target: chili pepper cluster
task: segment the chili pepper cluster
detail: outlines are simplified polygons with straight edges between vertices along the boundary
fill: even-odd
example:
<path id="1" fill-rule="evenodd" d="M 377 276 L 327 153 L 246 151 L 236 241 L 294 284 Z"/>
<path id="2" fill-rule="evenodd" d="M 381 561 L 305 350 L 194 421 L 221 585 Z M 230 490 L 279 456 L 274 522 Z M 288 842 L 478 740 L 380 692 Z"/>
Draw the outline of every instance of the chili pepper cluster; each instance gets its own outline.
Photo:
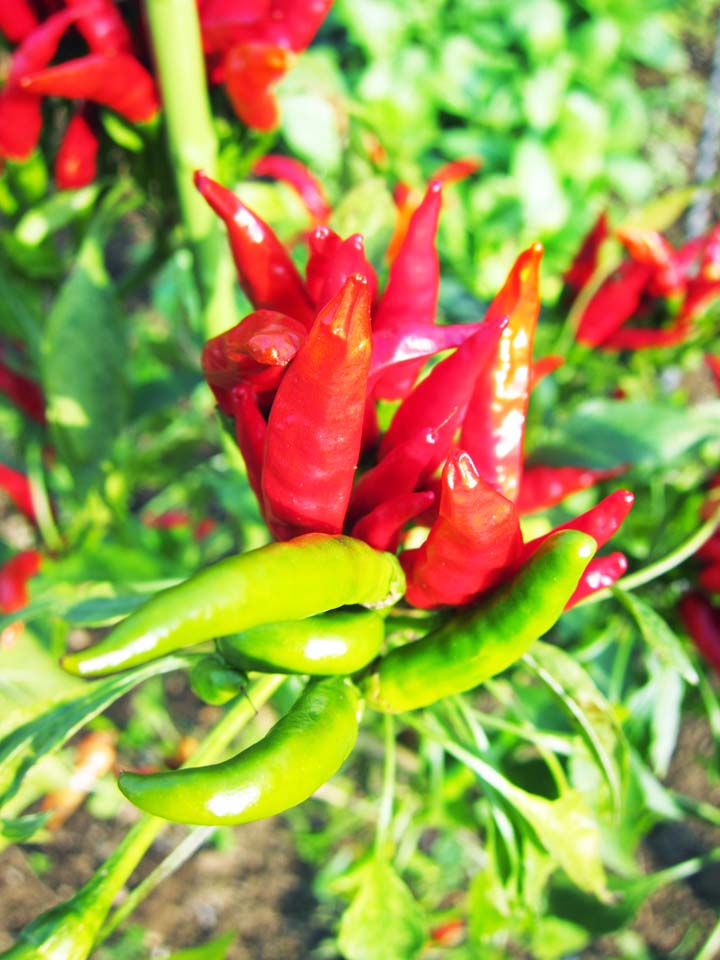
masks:
<path id="1" fill-rule="evenodd" d="M 42 101 L 49 96 L 67 98 L 75 103 L 55 158 L 55 180 L 60 189 L 76 189 L 93 181 L 97 171 L 98 138 L 96 109 L 105 106 L 134 124 L 148 122 L 156 115 L 159 105 L 154 79 L 140 58 L 140 52 L 116 5 L 110 0 L 66 0 L 64 8 L 43 17 L 42 4 L 23 0 L 4 0 L 0 5 L 0 31 L 12 42 L 18 44 L 12 54 L 5 82 L 0 94 L 0 157 L 17 161 L 27 160 L 38 144 L 43 126 Z M 88 47 L 84 55 L 51 65 L 62 40 L 72 26 Z"/>
<path id="2" fill-rule="evenodd" d="M 445 325 L 436 324 L 439 271 L 435 237 L 441 205 L 442 183 L 433 180 L 409 219 L 382 293 L 359 234 L 343 239 L 324 224 L 308 235 L 308 260 L 304 279 L 272 230 L 232 192 L 199 172 L 195 184 L 226 226 L 241 285 L 256 310 L 236 326 L 205 344 L 202 367 L 221 409 L 232 418 L 250 482 L 272 534 L 281 541 L 307 532 L 348 533 L 381 550 L 398 551 L 407 579 L 406 601 L 421 608 L 470 603 L 511 577 L 541 545 L 543 537 L 524 543 L 520 527 L 520 513 L 541 509 L 620 471 L 536 465 L 524 470 L 524 431 L 530 389 L 543 369 L 532 365 L 532 346 L 539 310 L 539 267 L 543 249 L 537 243 L 520 255 L 480 323 Z M 588 533 L 602 546 L 618 528 L 632 505 L 632 494 L 620 489 L 565 526 Z M 593 559 L 570 602 L 615 581 L 627 568 L 623 554 L 613 553 Z M 378 423 L 380 401 L 392 401 L 395 410 L 384 432 Z M 408 537 L 408 529 L 427 530 L 426 540 L 416 547 Z M 424 378 L 418 379 L 424 364 L 447 351 Z"/>
<path id="3" fill-rule="evenodd" d="M 620 227 L 614 232 L 629 255 L 612 274 L 603 280 L 582 311 L 576 333 L 578 342 L 605 350 L 633 350 L 672 346 L 686 341 L 693 332 L 694 321 L 712 299 L 720 295 L 720 224 L 704 235 L 691 239 L 676 250 L 658 231 L 637 227 Z M 601 248 L 610 235 L 607 217 L 603 213 L 588 234 L 565 279 L 570 292 L 577 294 L 590 282 L 599 266 Z"/>

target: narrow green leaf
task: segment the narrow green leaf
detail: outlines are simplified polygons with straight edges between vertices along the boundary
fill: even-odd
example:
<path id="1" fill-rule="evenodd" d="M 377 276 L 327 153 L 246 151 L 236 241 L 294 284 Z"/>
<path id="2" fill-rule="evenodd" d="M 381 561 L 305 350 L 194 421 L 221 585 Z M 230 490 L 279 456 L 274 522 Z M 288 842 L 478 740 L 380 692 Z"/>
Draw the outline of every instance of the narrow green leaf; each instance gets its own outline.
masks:
<path id="1" fill-rule="evenodd" d="M 423 912 L 391 864 L 376 857 L 357 872 L 356 878 L 359 883 L 358 891 L 341 921 L 338 942 L 339 949 L 346 960 L 412 960 L 420 953 L 426 938 L 426 926 Z"/>
<path id="2" fill-rule="evenodd" d="M 18 790 L 23 778 L 42 757 L 59 747 L 70 737 L 122 695 L 150 677 L 187 667 L 189 661 L 182 657 L 169 657 L 148 663 L 134 670 L 89 683 L 66 695 L 47 707 L 44 712 L 6 733 L 0 740 L 0 804 L 7 802 Z"/>
<path id="3" fill-rule="evenodd" d="M 96 200 L 100 189 L 95 183 L 77 190 L 62 191 L 52 195 L 25 213 L 15 227 L 15 234 L 22 243 L 29 245 L 41 243 L 51 234 L 72 222 L 79 216 L 87 212 Z"/>
<path id="4" fill-rule="evenodd" d="M 619 810 L 621 802 L 621 779 L 616 757 L 620 742 L 618 727 L 610 705 L 585 670 L 570 656 L 560 649 L 539 640 L 523 660 L 549 688 L 578 725 L 582 736 L 601 769 L 610 790 L 611 801 L 615 811 Z"/>
<path id="5" fill-rule="evenodd" d="M 236 936 L 235 932 L 229 932 L 214 940 L 202 945 L 176 952 L 167 957 L 167 960 L 225 960 L 228 951 Z"/>
<path id="6" fill-rule="evenodd" d="M 663 662 L 677 671 L 687 683 L 697 685 L 699 677 L 696 670 L 679 639 L 663 618 L 648 604 L 634 594 L 614 587 L 613 594 L 635 619 L 645 641 L 656 653 Z"/>
<path id="7" fill-rule="evenodd" d="M 40 829 L 44 826 L 52 812 L 48 811 L 22 817 L 3 820 L 0 820 L 0 836 L 13 843 L 21 843 L 27 841 Z"/>

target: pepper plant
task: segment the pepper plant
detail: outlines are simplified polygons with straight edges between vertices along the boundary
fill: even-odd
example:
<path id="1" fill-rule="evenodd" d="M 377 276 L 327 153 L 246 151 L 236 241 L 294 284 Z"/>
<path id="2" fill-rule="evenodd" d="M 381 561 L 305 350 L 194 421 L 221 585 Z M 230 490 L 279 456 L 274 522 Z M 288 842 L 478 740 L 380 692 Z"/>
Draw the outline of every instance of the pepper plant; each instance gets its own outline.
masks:
<path id="1" fill-rule="evenodd" d="M 652 825 L 692 812 L 717 825 L 719 813 L 664 784 L 685 709 L 705 716 L 717 746 L 720 718 L 713 686 L 691 640 L 713 664 L 716 510 L 708 491 L 718 471 L 719 411 L 713 385 L 694 386 L 716 368 L 716 231 L 672 245 L 662 236 L 693 190 L 595 228 L 565 272 L 565 293 L 543 310 L 542 286 L 566 242 L 553 247 L 548 272 L 538 240 L 517 251 L 485 304 L 458 290 L 468 265 L 442 223 L 458 224 L 459 197 L 484 183 L 482 161 L 459 134 L 444 136 L 429 184 L 358 184 L 333 207 L 337 186 L 286 153 L 315 157 L 303 132 L 303 63 L 282 79 L 319 29 L 326 44 L 338 29 L 326 3 L 148 0 L 143 12 L 100 0 L 74 1 L 56 12 L 25 0 L 0 7 L 11 63 L 0 97 L 0 148 L 5 160 L 0 380 L 4 434 L 0 480 L 18 520 L 0 572 L 2 679 L 12 706 L 0 728 L 1 844 L 45 841 L 61 801 L 40 801 L 48 762 L 124 695 L 153 688 L 163 719 L 137 743 L 126 729 L 113 731 L 122 768 L 133 768 L 107 781 L 115 810 L 137 818 L 113 854 L 75 895 L 21 929 L 4 957 L 87 957 L 99 950 L 159 880 L 225 827 L 284 812 L 315 871 L 316 896 L 329 905 L 331 950 L 351 960 L 454 955 L 563 957 L 629 925 L 642 899 L 670 881 L 703 871 L 718 850 L 645 874 L 635 858 Z M 370 97 L 354 109 L 332 108 L 347 126 L 347 183 L 383 166 L 381 126 Z M 180 770 L 161 768 L 174 731 L 160 679 L 180 675 L 199 744 Z M 191 827 L 165 864 L 127 891 L 134 869 L 170 819 Z M 540 62 L 559 41 L 516 14 L 511 22 Z M 275 720 L 244 750 L 234 741 L 260 708 Z M 57 154 L 56 191 L 45 197 L 48 157 Z M 441 288 L 442 259 L 455 260 L 455 284 Z M 313 83 L 323 85 L 322 54 L 316 46 Z M 718 930 L 698 949 L 710 958 Z M 58 143 L 68 99 L 74 113 Z"/>

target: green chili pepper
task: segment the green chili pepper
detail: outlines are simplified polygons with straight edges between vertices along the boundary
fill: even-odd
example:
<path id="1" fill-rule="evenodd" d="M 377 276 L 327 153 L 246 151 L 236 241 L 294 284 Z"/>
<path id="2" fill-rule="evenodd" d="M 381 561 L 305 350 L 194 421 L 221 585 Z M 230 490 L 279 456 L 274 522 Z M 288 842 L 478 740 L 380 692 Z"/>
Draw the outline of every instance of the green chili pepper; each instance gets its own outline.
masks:
<path id="1" fill-rule="evenodd" d="M 210 654 L 200 657 L 189 672 L 188 679 L 192 690 L 198 698 L 211 705 L 222 705 L 246 690 L 247 684 L 247 677 L 243 672 L 229 667 L 225 660 L 216 654 Z"/>
<path id="2" fill-rule="evenodd" d="M 268 672 L 296 673 L 314 675 L 337 675 L 354 673 L 368 664 L 379 653 L 384 636 L 384 620 L 374 611 L 339 611 L 305 619 L 262 625 L 218 641 L 218 648 L 222 656 L 232 665 L 242 670 Z"/>
<path id="3" fill-rule="evenodd" d="M 514 577 L 486 599 L 457 615 L 421 639 L 393 650 L 381 660 L 376 670 L 364 682 L 364 695 L 368 705 L 383 712 L 394 713 L 426 706 L 444 697 L 469 690 L 505 669 L 522 656 L 536 640 L 552 627 L 561 614 L 581 575 L 596 550 L 596 541 L 591 537 L 578 531 L 564 530 L 550 536 Z"/>
<path id="4" fill-rule="evenodd" d="M 119 780 L 120 789 L 132 803 L 151 814 L 178 822 L 202 825 L 229 825 L 258 820 L 281 812 L 304 801 L 334 774 L 352 750 L 357 736 L 359 717 L 359 698 L 357 690 L 347 678 L 333 677 L 310 681 L 295 704 L 264 738 L 236 756 L 218 764 L 154 774 L 122 773 Z"/>
<path id="5" fill-rule="evenodd" d="M 274 543 L 242 555 L 225 559 L 199 572 L 186 581 L 157 594 L 120 624 L 96 646 L 64 657 L 60 664 L 75 675 L 90 676 L 116 672 L 161 656 L 183 647 L 266 623 L 303 618 L 346 605 L 384 606 L 395 602 L 404 592 L 404 577 L 395 556 L 374 550 L 365 543 L 348 537 L 311 533 L 284 543 Z"/>

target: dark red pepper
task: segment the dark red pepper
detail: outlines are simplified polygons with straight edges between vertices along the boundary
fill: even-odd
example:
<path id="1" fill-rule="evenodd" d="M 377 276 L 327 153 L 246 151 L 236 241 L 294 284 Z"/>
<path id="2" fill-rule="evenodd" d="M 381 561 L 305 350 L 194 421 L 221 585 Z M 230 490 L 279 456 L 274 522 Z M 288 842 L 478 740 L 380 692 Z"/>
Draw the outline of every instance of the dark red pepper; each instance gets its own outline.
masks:
<path id="1" fill-rule="evenodd" d="M 714 668 L 716 672 L 720 673 L 720 608 L 716 607 L 702 594 L 698 592 L 692 592 L 685 595 L 679 603 L 679 612 L 684 626 L 694 644 L 710 665 Z"/>
<path id="2" fill-rule="evenodd" d="M 17 509 L 34 522 L 36 518 L 30 483 L 27 477 L 22 473 L 12 468 L 6 464 L 0 463 L 0 487 L 9 497 Z"/>
<path id="3" fill-rule="evenodd" d="M 397 495 L 385 500 L 364 516 L 351 528 L 351 536 L 363 540 L 375 549 L 393 552 L 397 550 L 402 537 L 403 529 L 407 523 L 427 511 L 434 504 L 435 496 L 432 491 L 422 491 Z"/>
<path id="4" fill-rule="evenodd" d="M 66 129 L 55 159 L 54 168 L 54 176 L 57 187 L 62 190 L 78 189 L 95 181 L 97 174 L 97 155 L 99 147 L 99 140 L 90 120 L 86 108 L 80 107 L 73 115 Z"/>
<path id="5" fill-rule="evenodd" d="M 652 267 L 631 260 L 623 262 L 615 272 L 602 283 L 582 314 L 576 333 L 577 341 L 591 347 L 596 347 L 604 343 L 610 335 L 616 331 L 637 312 L 649 280 L 652 275 Z"/>
<path id="6" fill-rule="evenodd" d="M 36 382 L 18 372 L 4 362 L 2 351 L 0 348 L 0 393 L 4 394 L 15 406 L 41 425 L 45 423 L 45 399 L 41 389 Z"/>
<path id="7" fill-rule="evenodd" d="M 19 43 L 36 28 L 38 22 L 34 12 L 28 0 L 0 0 L 0 30 L 11 43 Z"/>
<path id="8" fill-rule="evenodd" d="M 599 262 L 600 248 L 609 235 L 609 230 L 607 214 L 602 212 L 585 238 L 574 260 L 564 276 L 565 283 L 573 290 L 580 290 L 588 283 L 597 269 Z"/>

